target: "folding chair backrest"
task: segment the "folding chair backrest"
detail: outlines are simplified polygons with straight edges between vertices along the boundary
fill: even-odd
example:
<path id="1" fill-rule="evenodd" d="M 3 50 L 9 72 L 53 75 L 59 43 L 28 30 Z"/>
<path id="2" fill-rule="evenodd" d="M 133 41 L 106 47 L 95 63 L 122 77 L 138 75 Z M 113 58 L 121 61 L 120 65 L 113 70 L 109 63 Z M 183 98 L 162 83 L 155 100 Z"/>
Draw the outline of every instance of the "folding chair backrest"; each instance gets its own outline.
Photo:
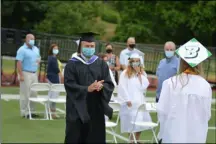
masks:
<path id="1" fill-rule="evenodd" d="M 139 112 L 150 111 L 156 111 L 156 103 L 145 103 L 141 105 L 140 105 L 138 109 Z"/>
<path id="2" fill-rule="evenodd" d="M 156 111 L 156 103 L 145 103 L 146 110 L 155 111 Z"/>
<path id="3" fill-rule="evenodd" d="M 117 95 L 118 91 L 117 92 L 118 88 L 117 85 L 114 89 L 113 94 L 116 95 Z"/>
<path id="4" fill-rule="evenodd" d="M 113 111 L 117 111 L 118 112 L 118 116 L 116 120 L 117 125 L 119 121 L 119 113 L 121 106 L 121 104 L 117 102 L 110 102 L 109 105 L 113 110 Z"/>
<path id="5" fill-rule="evenodd" d="M 31 91 L 39 91 L 37 92 L 42 91 L 49 91 L 50 89 L 50 84 L 46 83 L 33 83 L 30 88 Z"/>
<path id="6" fill-rule="evenodd" d="M 117 102 L 110 102 L 109 105 L 113 110 L 114 111 L 119 111 L 121 107 L 121 104 Z"/>
<path id="7" fill-rule="evenodd" d="M 64 85 L 65 84 L 52 84 L 51 87 L 50 91 L 57 92 L 66 92 Z"/>

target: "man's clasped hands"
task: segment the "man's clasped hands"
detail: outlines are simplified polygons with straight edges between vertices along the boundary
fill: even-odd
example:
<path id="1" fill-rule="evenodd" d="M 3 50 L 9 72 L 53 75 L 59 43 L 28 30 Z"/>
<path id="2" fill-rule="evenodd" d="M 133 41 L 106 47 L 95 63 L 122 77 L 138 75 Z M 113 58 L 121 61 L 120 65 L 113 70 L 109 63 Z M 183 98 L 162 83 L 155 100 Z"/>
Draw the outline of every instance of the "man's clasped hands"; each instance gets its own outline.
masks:
<path id="1" fill-rule="evenodd" d="M 96 90 L 96 91 L 100 91 L 103 87 L 103 84 L 104 80 L 99 81 L 95 80 L 95 82 L 91 84 L 88 88 L 88 92 L 92 92 Z"/>

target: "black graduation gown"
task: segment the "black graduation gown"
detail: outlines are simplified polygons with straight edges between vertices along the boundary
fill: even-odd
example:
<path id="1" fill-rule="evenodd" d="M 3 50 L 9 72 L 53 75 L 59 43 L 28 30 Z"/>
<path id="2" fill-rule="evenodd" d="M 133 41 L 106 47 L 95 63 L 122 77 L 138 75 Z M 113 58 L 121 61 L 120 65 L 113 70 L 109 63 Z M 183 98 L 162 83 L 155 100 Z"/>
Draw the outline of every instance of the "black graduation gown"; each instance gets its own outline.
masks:
<path id="1" fill-rule="evenodd" d="M 111 98 L 112 93 L 114 89 L 114 86 L 112 82 L 110 77 L 108 65 L 104 61 L 97 59 L 92 64 L 88 65 L 85 64 L 80 61 L 69 61 L 65 68 L 64 77 L 64 83 L 67 95 L 66 100 L 66 132 L 65 143 L 105 143 L 106 138 L 104 114 L 111 118 L 112 118 L 113 110 L 108 104 Z M 95 80 L 99 81 L 104 79 L 103 88 L 100 92 L 95 91 L 91 93 L 88 92 L 88 86 L 94 82 Z"/>

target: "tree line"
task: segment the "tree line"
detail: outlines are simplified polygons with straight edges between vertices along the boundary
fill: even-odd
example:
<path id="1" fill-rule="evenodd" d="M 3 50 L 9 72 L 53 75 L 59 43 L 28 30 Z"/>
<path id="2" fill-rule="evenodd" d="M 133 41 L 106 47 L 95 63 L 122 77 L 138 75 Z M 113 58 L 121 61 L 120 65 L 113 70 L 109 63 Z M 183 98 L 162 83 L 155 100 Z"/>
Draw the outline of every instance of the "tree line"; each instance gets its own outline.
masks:
<path id="1" fill-rule="evenodd" d="M 103 23 L 97 23 L 97 18 L 99 17 L 106 22 L 116 24 L 115 34 L 110 41 L 125 42 L 128 37 L 131 36 L 135 36 L 138 43 L 148 43 L 161 44 L 168 40 L 172 40 L 179 45 L 183 44 L 194 37 L 207 46 L 216 46 L 216 1 L 72 1 L 74 2 L 66 1 L 2 1 L 2 27 L 22 29 L 26 30 L 31 29 L 43 32 L 56 34 L 73 35 L 82 31 L 94 30 L 100 32 L 102 37 L 105 31 Z"/>

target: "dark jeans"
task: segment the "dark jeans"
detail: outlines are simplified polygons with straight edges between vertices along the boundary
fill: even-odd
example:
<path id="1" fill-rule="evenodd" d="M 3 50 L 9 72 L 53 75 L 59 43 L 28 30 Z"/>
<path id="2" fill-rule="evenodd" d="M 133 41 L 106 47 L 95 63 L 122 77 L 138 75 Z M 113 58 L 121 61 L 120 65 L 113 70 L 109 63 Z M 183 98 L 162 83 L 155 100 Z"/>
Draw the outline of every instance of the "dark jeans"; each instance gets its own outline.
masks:
<path id="1" fill-rule="evenodd" d="M 158 103 L 159 99 L 159 98 L 156 97 L 156 103 Z"/>

